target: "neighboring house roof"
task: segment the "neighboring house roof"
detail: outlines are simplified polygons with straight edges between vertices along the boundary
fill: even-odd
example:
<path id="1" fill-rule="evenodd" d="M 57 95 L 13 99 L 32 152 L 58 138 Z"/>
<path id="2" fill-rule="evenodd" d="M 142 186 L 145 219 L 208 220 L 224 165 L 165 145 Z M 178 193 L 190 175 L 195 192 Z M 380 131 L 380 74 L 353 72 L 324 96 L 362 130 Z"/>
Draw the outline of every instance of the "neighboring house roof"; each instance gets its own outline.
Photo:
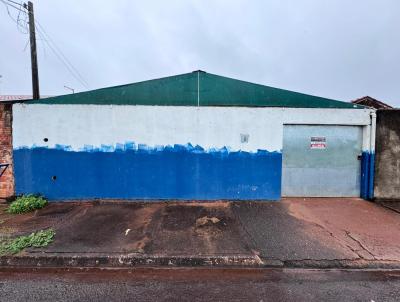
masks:
<path id="1" fill-rule="evenodd" d="M 30 100 L 32 99 L 32 95 L 0 95 L 0 102 L 10 103 L 23 101 Z M 51 97 L 47 95 L 45 96 L 41 96 L 41 98 L 46 98 Z"/>
<path id="2" fill-rule="evenodd" d="M 258 107 L 286 107 L 309 108 L 365 108 L 362 106 L 349 103 L 290 91 L 252 83 L 220 76 L 200 71 L 129 84 L 49 98 L 31 102 L 37 104 L 86 104 L 117 105 L 152 105 L 175 106 L 235 106 Z"/>
<path id="3" fill-rule="evenodd" d="M 377 100 L 369 96 L 364 96 L 364 97 L 351 101 L 351 103 L 365 106 L 370 107 L 377 109 L 392 109 L 393 107 L 387 104 Z"/>
<path id="4" fill-rule="evenodd" d="M 27 100 L 32 99 L 32 95 L 0 95 L 0 102 L 11 102 L 23 100 Z"/>

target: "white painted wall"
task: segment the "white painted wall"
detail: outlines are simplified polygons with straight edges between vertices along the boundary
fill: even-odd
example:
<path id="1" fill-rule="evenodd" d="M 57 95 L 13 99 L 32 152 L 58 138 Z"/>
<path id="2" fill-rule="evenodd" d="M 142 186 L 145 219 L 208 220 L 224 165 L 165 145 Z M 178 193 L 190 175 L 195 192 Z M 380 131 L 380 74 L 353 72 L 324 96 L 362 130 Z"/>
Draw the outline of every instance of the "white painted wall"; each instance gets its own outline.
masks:
<path id="1" fill-rule="evenodd" d="M 282 149 L 282 142 L 283 124 L 320 124 L 353 125 L 365 126 L 370 124 L 370 109 L 319 109 L 224 107 L 147 106 L 97 105 L 39 105 L 15 104 L 13 108 L 13 148 L 40 146 L 53 147 L 57 144 L 71 146 L 72 150 L 77 151 L 87 145 L 98 147 L 102 145 L 114 145 L 131 141 L 137 144 L 145 144 L 151 147 L 162 145 L 186 144 L 199 145 L 206 149 L 228 147 L 233 151 L 240 150 L 254 152 L 258 149 L 273 151 L 278 151 Z M 249 143 L 241 143 L 240 134 L 249 134 Z M 48 143 L 44 142 L 43 138 L 48 138 Z"/>

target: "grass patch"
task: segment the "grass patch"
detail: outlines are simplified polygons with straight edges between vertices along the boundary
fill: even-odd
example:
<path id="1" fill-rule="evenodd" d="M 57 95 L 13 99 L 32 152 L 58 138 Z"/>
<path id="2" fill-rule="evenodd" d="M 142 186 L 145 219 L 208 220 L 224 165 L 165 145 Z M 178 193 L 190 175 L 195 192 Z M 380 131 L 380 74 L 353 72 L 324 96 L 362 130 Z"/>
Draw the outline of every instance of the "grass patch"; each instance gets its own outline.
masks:
<path id="1" fill-rule="evenodd" d="M 7 212 L 13 214 L 19 214 L 33 211 L 37 209 L 40 209 L 47 205 L 48 201 L 41 196 L 35 195 L 24 195 L 16 198 L 16 200 L 12 202 L 8 208 L 7 207 Z"/>
<path id="2" fill-rule="evenodd" d="M 26 236 L 20 236 L 16 238 L 12 239 L 5 240 L 2 242 L 0 242 L 0 255 L 14 254 L 18 253 L 24 249 L 30 247 L 45 247 L 50 244 L 53 240 L 55 233 L 53 229 L 48 229 L 46 230 L 41 230 Z"/>

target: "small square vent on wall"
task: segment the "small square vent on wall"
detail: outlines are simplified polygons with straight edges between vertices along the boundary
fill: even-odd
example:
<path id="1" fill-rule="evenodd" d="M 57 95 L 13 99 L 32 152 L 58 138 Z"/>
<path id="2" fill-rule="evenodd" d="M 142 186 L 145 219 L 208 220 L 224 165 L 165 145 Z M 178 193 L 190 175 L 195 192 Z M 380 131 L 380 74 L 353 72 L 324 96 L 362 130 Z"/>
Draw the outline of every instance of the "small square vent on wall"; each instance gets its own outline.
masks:
<path id="1" fill-rule="evenodd" d="M 249 134 L 240 134 L 241 143 L 248 143 L 249 139 Z"/>

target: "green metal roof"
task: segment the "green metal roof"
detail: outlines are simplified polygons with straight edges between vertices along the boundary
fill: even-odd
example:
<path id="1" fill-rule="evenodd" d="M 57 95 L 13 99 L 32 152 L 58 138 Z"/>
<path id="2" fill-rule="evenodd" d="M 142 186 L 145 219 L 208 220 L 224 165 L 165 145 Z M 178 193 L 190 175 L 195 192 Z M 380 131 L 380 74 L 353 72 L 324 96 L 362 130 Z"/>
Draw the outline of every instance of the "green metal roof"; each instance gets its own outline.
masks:
<path id="1" fill-rule="evenodd" d="M 35 104 L 85 104 L 108 105 L 152 105 L 175 106 L 234 106 L 257 107 L 284 107 L 307 108 L 365 108 L 359 105 L 290 91 L 252 83 L 220 76 L 200 71 L 135 83 L 54 97 L 28 102 Z"/>

